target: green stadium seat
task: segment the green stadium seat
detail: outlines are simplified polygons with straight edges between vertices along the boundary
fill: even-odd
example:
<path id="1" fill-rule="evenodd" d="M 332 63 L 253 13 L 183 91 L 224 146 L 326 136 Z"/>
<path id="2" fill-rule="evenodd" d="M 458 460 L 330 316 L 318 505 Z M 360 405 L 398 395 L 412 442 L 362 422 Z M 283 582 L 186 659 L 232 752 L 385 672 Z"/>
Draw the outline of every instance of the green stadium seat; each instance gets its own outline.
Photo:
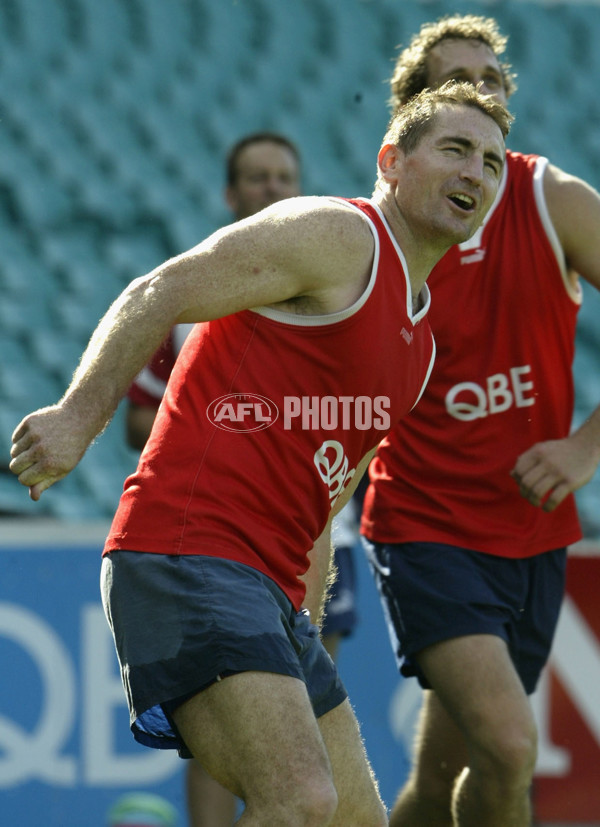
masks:
<path id="1" fill-rule="evenodd" d="M 405 45 L 422 22 L 456 11 L 495 15 L 511 36 L 509 58 L 522 78 L 512 105 L 518 117 L 509 144 L 517 149 L 546 153 L 551 160 L 600 187 L 600 103 L 595 82 L 600 73 L 600 5 L 585 3 L 482 3 L 471 0 L 303 0 L 295 5 L 276 0 L 189 0 L 182 2 L 113 0 L 62 2 L 0 0 L 0 287 L 4 298 L 0 308 L 0 399 L 0 434 L 7 432 L 2 417 L 52 401 L 61 393 L 99 316 L 130 279 L 193 244 L 230 219 L 222 197 L 224 157 L 231 143 L 250 130 L 275 129 L 291 136 L 304 154 L 304 188 L 309 193 L 370 194 L 374 180 L 374 156 L 387 121 L 388 80 L 398 44 Z M 123 445 L 121 426 L 113 424 L 73 475 L 45 495 L 42 509 L 66 519 L 109 515 L 133 458 Z M 579 418 L 599 401 L 597 384 L 599 299 L 593 290 L 581 309 L 576 368 Z M 594 483 L 582 490 L 580 500 L 586 523 L 600 535 L 592 500 L 599 495 Z M 11 478 L 6 502 L 30 502 Z M 6 482 L 0 473 L 0 511 Z"/>

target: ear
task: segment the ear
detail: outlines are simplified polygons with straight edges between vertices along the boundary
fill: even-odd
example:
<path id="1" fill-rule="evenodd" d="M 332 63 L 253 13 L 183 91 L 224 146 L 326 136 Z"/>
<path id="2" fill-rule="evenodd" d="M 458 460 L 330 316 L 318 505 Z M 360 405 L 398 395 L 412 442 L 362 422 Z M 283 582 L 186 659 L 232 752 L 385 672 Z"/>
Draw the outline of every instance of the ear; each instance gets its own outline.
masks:
<path id="1" fill-rule="evenodd" d="M 390 183 L 397 180 L 397 166 L 402 153 L 400 149 L 395 144 L 387 143 L 380 148 L 378 155 L 378 165 L 382 178 L 386 181 Z"/>

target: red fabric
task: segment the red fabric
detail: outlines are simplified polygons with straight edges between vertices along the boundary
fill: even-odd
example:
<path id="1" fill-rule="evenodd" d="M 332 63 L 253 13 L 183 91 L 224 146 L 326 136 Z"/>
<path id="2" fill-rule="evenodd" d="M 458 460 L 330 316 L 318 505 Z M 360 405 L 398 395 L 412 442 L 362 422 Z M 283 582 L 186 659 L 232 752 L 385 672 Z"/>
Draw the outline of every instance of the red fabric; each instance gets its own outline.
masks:
<path id="1" fill-rule="evenodd" d="M 575 542 L 581 536 L 573 496 L 549 515 L 525 501 L 509 474 L 519 455 L 539 441 L 562 438 L 569 433 L 574 401 L 572 370 L 578 297 L 569 293 L 534 197 L 534 172 L 545 160 L 508 152 L 508 175 L 505 191 L 484 226 L 481 237 L 451 249 L 434 270 L 428 281 L 433 299 L 429 320 L 437 342 L 437 357 L 430 381 L 418 406 L 385 440 L 370 468 L 372 482 L 366 497 L 361 531 L 369 538 L 382 542 L 430 541 L 452 544 L 507 557 L 524 557 Z"/>
<path id="2" fill-rule="evenodd" d="M 434 348 L 425 308 L 412 316 L 410 290 L 401 255 L 375 207 L 366 200 L 352 203 L 372 220 L 379 244 L 375 283 L 363 304 L 341 320 L 335 316 L 324 325 L 314 317 L 284 315 L 283 320 L 249 310 L 194 328 L 179 355 L 149 442 L 141 457 L 138 469 L 127 481 L 105 550 L 118 548 L 169 554 L 199 554 L 223 557 L 253 566 L 274 579 L 299 608 L 305 589 L 297 577 L 307 569 L 306 555 L 325 526 L 333 501 L 362 457 L 378 443 L 386 431 L 376 427 L 377 416 L 367 429 L 354 417 L 358 403 L 349 402 L 333 428 L 327 420 L 305 431 L 300 418 L 286 420 L 286 406 L 290 399 L 364 397 L 368 403 L 377 397 L 389 397 L 390 425 L 414 406 L 428 375 Z M 227 431 L 213 425 L 206 412 L 212 401 L 228 394 L 261 395 L 276 405 L 280 415 L 272 426 L 251 432 Z"/>

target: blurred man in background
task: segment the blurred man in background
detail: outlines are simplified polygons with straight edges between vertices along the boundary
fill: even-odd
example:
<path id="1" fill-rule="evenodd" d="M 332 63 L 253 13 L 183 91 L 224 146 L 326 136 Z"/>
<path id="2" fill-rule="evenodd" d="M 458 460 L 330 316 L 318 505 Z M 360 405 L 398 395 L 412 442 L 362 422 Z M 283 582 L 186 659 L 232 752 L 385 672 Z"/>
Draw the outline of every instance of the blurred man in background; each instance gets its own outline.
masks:
<path id="1" fill-rule="evenodd" d="M 564 591 L 566 547 L 582 537 L 572 493 L 592 479 L 600 459 L 600 409 L 570 435 L 574 393 L 572 373 L 576 318 L 582 295 L 577 273 L 600 289 L 600 197 L 591 187 L 538 157 L 509 152 L 497 199 L 479 231 L 470 240 L 453 248 L 434 269 L 428 282 L 432 291 L 431 325 L 439 348 L 431 379 L 418 406 L 383 442 L 372 465 L 362 527 L 403 676 L 417 676 L 425 691 L 412 771 L 392 811 L 392 827 L 523 827 L 530 823 L 529 791 L 536 759 L 536 730 L 528 698 L 548 657 Z M 391 84 L 394 111 L 425 87 L 437 87 L 451 79 L 470 82 L 504 104 L 516 87 L 508 65 L 500 61 L 507 43 L 493 19 L 468 15 L 448 17 L 424 26 L 398 58 Z"/>

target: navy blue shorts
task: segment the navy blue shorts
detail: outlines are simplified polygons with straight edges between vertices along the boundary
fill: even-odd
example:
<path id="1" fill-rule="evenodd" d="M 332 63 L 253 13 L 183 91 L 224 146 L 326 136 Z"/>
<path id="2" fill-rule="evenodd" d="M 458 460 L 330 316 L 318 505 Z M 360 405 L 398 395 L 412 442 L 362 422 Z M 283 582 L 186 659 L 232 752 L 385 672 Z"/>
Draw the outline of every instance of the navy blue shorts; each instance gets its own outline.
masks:
<path id="1" fill-rule="evenodd" d="M 183 758 L 190 755 L 170 721 L 170 712 L 181 702 L 226 676 L 245 671 L 261 671 L 287 675 L 305 681 L 316 718 L 344 702 L 347 695 L 335 668 L 306 612 L 296 613 L 287 597 L 272 580 L 253 568 L 222 559 L 202 556 L 174 556 L 118 550 L 103 558 L 101 586 L 104 609 L 113 633 L 129 708 L 131 729 L 136 740 L 150 747 L 178 749 Z"/>
<path id="2" fill-rule="evenodd" d="M 431 688 L 414 657 L 426 647 L 451 638 L 475 634 L 491 634 L 500 637 L 507 643 L 514 664 L 528 695 L 534 691 L 541 671 L 549 655 L 565 587 L 566 549 L 562 548 L 523 559 L 508 559 L 449 545 L 432 543 L 374 544 L 363 539 L 370 565 L 378 587 L 399 669 L 405 677 L 416 676 L 423 688 Z"/>
<path id="3" fill-rule="evenodd" d="M 354 549 L 345 546 L 334 549 L 334 560 L 337 570 L 337 576 L 332 588 L 326 605 L 322 629 L 323 637 L 333 634 L 340 634 L 345 637 L 349 636 L 354 630 L 358 621 L 356 605 L 356 577 L 354 561 Z"/>

